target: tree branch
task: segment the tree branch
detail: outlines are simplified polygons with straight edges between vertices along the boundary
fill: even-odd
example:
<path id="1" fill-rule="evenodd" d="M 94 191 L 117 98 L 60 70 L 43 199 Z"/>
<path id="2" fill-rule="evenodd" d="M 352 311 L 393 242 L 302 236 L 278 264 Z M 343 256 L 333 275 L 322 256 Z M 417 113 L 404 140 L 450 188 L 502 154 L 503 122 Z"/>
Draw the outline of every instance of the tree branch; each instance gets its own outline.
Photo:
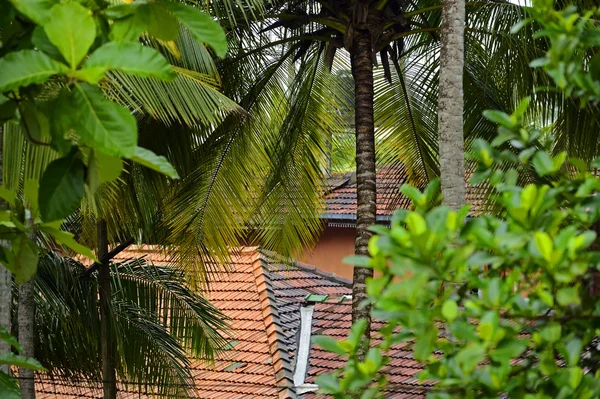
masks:
<path id="1" fill-rule="evenodd" d="M 132 244 L 134 243 L 134 239 L 130 237 L 130 239 L 120 244 L 104 256 L 99 259 L 99 263 L 97 262 L 82 272 L 81 277 L 88 277 L 102 264 L 111 260 L 117 255 L 123 251 Z"/>

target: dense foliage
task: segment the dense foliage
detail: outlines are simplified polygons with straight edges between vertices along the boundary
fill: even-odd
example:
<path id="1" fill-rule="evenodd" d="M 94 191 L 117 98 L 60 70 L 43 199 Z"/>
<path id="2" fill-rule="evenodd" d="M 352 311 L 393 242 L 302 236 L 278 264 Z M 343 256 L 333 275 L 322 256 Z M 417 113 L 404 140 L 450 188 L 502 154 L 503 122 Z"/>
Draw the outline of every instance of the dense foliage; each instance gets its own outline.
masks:
<path id="1" fill-rule="evenodd" d="M 600 325 L 600 305 L 596 284 L 600 262 L 595 229 L 600 217 L 600 181 L 584 161 L 567 157 L 564 152 L 553 156 L 543 149 L 543 131 L 532 124 L 528 115 L 529 101 L 526 97 L 511 116 L 495 110 L 483 114 L 499 126 L 497 136 L 492 142 L 474 141 L 472 155 L 477 167 L 470 183 L 493 192 L 492 207 L 494 214 L 471 217 L 468 206 L 457 212 L 436 206 L 439 202 L 438 183 L 434 181 L 422 192 L 406 184 L 401 190 L 413 203 L 414 210 L 395 211 L 390 228 L 372 227 L 379 234 L 370 241 L 370 257 L 352 257 L 352 263 L 375 268 L 382 276 L 369 281 L 368 286 L 373 317 L 384 322 L 376 343 L 370 347 L 364 361 L 358 361 L 359 348 L 369 343 L 362 336 L 363 324 L 355 324 L 348 339 L 340 342 L 324 337 L 317 338 L 317 344 L 349 358 L 345 368 L 335 374 L 321 377 L 318 382 L 323 391 L 339 398 L 355 395 L 362 398 L 385 397 L 383 389 L 388 383 L 382 369 L 388 360 L 386 354 L 395 344 L 406 343 L 425 368 L 418 378 L 430 382 L 425 388 L 430 398 L 593 398 L 600 394 L 600 371 L 593 361 Z M 595 10 L 582 16 L 573 8 L 555 12 L 552 1 L 535 2 L 532 21 L 543 27 L 538 36 L 547 38 L 551 45 L 546 56 L 533 62 L 532 66 L 543 67 L 560 89 L 579 98 L 581 107 L 597 100 L 597 57 L 589 50 L 597 44 L 598 31 Z M 520 185 L 522 175 L 531 176 L 538 184 Z M 596 162 L 591 165 L 593 171 L 600 165 Z"/>
<path id="2" fill-rule="evenodd" d="M 61 229 L 62 221 L 79 207 L 85 193 L 93 196 L 101 184 L 116 180 L 122 172 L 124 162 L 134 162 L 176 179 L 178 173 L 164 157 L 138 145 L 138 128 L 136 118 L 132 111 L 105 95 L 107 76 L 112 73 L 170 81 L 176 78 L 175 69 L 158 50 L 142 44 L 148 34 L 167 45 L 175 39 L 182 25 L 196 41 L 210 45 L 218 56 L 223 56 L 228 48 L 225 35 L 218 23 L 198 9 L 180 2 L 161 1 L 157 2 L 113 5 L 103 0 L 78 2 L 12 0 L 0 2 L 0 123 L 4 123 L 3 132 L 11 124 L 18 124 L 33 152 L 36 147 L 52 148 L 53 160 L 35 171 L 34 176 L 42 176 L 39 180 L 20 175 L 15 187 L 0 185 L 0 264 L 13 273 L 17 284 L 26 282 L 35 275 L 41 252 L 35 238 L 42 237 L 96 260 L 92 251 L 76 242 L 72 234 Z M 16 384 L 0 371 L 0 396 L 14 395 Z M 2 355 L 2 364 L 28 365 L 9 353 Z M 20 162 L 12 163 L 0 158 L 8 172 L 21 171 Z"/>

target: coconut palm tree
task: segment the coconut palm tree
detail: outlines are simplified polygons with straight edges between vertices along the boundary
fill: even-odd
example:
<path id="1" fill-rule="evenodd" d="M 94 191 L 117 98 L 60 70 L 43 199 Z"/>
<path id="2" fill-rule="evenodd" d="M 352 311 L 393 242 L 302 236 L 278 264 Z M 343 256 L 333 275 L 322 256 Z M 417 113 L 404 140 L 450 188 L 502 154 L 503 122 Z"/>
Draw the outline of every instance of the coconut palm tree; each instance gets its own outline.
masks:
<path id="1" fill-rule="evenodd" d="M 330 132 L 346 127 L 340 112 L 347 104 L 347 93 L 353 92 L 358 207 L 355 254 L 368 255 L 369 226 L 375 223 L 376 207 L 376 158 L 385 163 L 404 164 L 411 182 L 420 185 L 439 175 L 437 121 L 441 4 L 439 0 L 409 1 L 382 0 L 378 1 L 304 0 L 291 2 L 277 1 L 269 3 L 263 15 L 231 27 L 231 56 L 222 63 L 223 75 L 229 78 L 224 87 L 224 92 L 239 102 L 249 113 L 248 119 L 272 132 L 267 150 L 275 167 L 268 173 L 262 203 L 278 203 L 286 215 L 266 215 L 283 232 L 288 221 L 300 214 L 297 223 L 311 222 L 310 200 L 320 191 L 326 140 Z M 534 82 L 544 81 L 543 75 L 529 69 L 528 62 L 541 53 L 528 30 L 512 36 L 509 29 L 524 15 L 524 8 L 505 1 L 467 3 L 464 80 L 465 96 L 464 130 L 467 134 L 467 143 L 474 137 L 490 137 L 495 134 L 494 126 L 480 116 L 485 108 L 512 109 L 516 100 L 533 89 Z M 353 320 L 368 318 L 368 308 L 361 306 L 366 298 L 366 279 L 373 273 L 369 268 L 354 267 Z M 353 82 L 331 79 L 329 72 L 351 69 Z M 538 101 L 547 101 L 543 95 Z"/>
<path id="2" fill-rule="evenodd" d="M 456 210 L 460 209 L 465 203 L 466 192 L 464 158 L 463 111 L 464 30 L 465 14 L 465 5 L 463 0 L 443 0 L 443 6 L 441 32 L 440 70 L 438 108 L 438 125 L 441 187 L 443 198 L 443 203 Z"/>

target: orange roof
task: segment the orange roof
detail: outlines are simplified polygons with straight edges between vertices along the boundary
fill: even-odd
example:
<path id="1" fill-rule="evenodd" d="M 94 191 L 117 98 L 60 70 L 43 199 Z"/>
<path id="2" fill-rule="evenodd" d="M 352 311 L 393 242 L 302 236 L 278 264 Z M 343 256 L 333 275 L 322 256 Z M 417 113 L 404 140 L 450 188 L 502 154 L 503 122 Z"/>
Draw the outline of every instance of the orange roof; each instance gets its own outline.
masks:
<path id="1" fill-rule="evenodd" d="M 342 300 L 351 294 L 351 282 L 303 264 L 289 262 L 274 254 L 260 251 L 255 247 L 245 247 L 234 255 L 228 271 L 211 276 L 210 287 L 206 297 L 230 319 L 233 330 L 229 350 L 216 361 L 214 367 L 200 360 L 192 360 L 191 371 L 195 381 L 192 396 L 198 398 L 239 399 L 246 398 L 298 398 L 293 380 L 300 329 L 300 308 L 305 304 L 307 294 L 329 295 L 325 303 L 315 303 L 311 335 L 330 335 L 339 339 L 347 336 L 351 323 L 351 306 L 349 300 Z M 389 397 L 406 399 L 424 396 L 413 375 L 422 369 L 408 351 L 397 348 L 392 355 L 392 362 L 387 371 L 393 386 Z M 40 375 L 37 385 L 37 399 L 98 398 L 102 396 L 100 385 L 83 381 L 79 384 L 51 381 L 48 376 Z M 316 375 L 332 371 L 343 364 L 339 357 L 313 346 L 310 350 L 305 383 L 313 383 Z M 166 256 L 153 247 L 131 247 L 117 256 L 116 262 L 142 256 L 157 264 L 168 263 Z M 127 399 L 152 397 L 136 392 L 135 387 L 119 384 L 118 398 Z M 302 398 L 322 398 L 314 393 L 305 393 Z"/>

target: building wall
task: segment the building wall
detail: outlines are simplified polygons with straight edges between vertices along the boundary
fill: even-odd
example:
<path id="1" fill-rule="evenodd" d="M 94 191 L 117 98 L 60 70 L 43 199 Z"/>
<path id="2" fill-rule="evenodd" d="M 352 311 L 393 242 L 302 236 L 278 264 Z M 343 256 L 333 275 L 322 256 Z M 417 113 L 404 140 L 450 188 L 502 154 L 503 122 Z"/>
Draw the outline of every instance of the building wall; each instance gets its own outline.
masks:
<path id="1" fill-rule="evenodd" d="M 315 266 L 324 271 L 338 275 L 345 278 L 352 279 L 353 269 L 351 265 L 343 264 L 341 259 L 354 253 L 354 246 L 356 230 L 352 228 L 326 227 L 316 246 L 311 250 L 307 250 L 301 260 L 304 263 Z"/>

